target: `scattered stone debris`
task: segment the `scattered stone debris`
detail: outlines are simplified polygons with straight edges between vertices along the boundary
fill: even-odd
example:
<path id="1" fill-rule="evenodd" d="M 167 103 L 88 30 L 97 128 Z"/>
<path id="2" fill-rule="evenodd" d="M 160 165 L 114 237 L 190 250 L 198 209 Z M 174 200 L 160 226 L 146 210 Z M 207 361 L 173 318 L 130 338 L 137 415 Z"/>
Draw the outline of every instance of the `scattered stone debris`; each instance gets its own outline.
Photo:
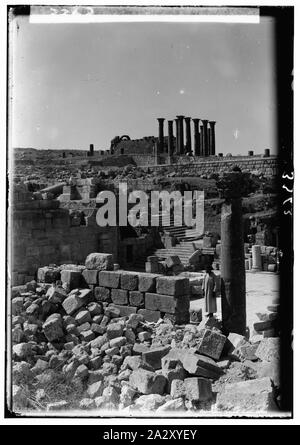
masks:
<path id="1" fill-rule="evenodd" d="M 194 415 L 202 411 L 226 411 L 241 413 L 264 412 L 277 409 L 277 395 L 280 384 L 278 376 L 279 338 L 253 335 L 249 340 L 235 333 L 223 336 L 221 322 L 214 317 L 205 321 L 197 320 L 189 311 L 189 280 L 184 277 L 164 277 L 148 273 L 139 274 L 120 270 L 114 272 L 109 254 L 90 254 L 83 268 L 78 266 L 76 270 L 54 266 L 40 268 L 37 274 L 38 280 L 12 289 L 11 308 L 12 312 L 13 408 L 16 412 L 31 410 L 57 411 L 70 410 L 118 411 L 126 414 L 151 412 L 156 415 L 171 412 L 187 411 Z M 259 315 L 264 321 L 274 321 L 277 317 L 269 314 L 278 312 L 268 310 L 267 315 Z"/>

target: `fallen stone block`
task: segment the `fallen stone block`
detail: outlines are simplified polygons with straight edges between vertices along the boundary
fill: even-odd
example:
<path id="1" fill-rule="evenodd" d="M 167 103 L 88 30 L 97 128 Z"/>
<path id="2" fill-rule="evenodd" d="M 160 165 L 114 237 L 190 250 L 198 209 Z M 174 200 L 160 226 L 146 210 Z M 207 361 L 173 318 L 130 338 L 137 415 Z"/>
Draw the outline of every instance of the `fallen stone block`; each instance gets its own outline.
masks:
<path id="1" fill-rule="evenodd" d="M 167 277 L 158 277 L 156 281 L 156 289 L 158 294 L 169 295 L 176 297 L 181 297 L 186 298 L 187 295 L 189 295 L 190 289 L 189 283 L 189 279 L 185 277 Z"/>
<path id="2" fill-rule="evenodd" d="M 100 286 L 101 287 L 96 287 L 94 288 L 94 292 L 95 300 L 99 302 L 106 302 L 110 303 L 111 302 L 110 289 Z"/>
<path id="3" fill-rule="evenodd" d="M 129 304 L 132 306 L 143 308 L 145 303 L 144 299 L 144 295 L 142 292 L 138 291 L 129 291 Z"/>
<path id="4" fill-rule="evenodd" d="M 197 345 L 197 349 L 198 353 L 202 354 L 217 360 L 220 358 L 222 351 L 226 341 L 226 336 L 222 335 L 222 334 L 215 330 L 205 329 L 202 336 L 199 341 Z"/>
<path id="5" fill-rule="evenodd" d="M 141 369 L 137 369 L 139 370 L 133 371 L 129 379 L 129 384 L 143 394 L 158 394 L 163 395 L 167 383 L 166 379 L 163 375 L 159 374 L 149 371 Z"/>
<path id="6" fill-rule="evenodd" d="M 162 358 L 162 366 L 164 369 L 165 361 L 170 360 L 177 360 L 181 363 L 183 367 L 189 374 L 208 378 L 215 379 L 219 378 L 223 373 L 222 369 L 220 369 L 213 359 L 208 357 L 191 352 L 186 349 L 173 348 L 166 356 Z"/>
<path id="7" fill-rule="evenodd" d="M 46 296 L 48 297 L 48 301 L 52 303 L 57 304 L 55 303 L 61 304 L 67 297 L 68 296 L 65 290 L 60 286 L 51 286 L 47 291 Z"/>
<path id="8" fill-rule="evenodd" d="M 172 296 L 160 294 L 150 293 L 145 293 L 145 308 L 149 310 L 156 311 L 156 310 L 173 314 L 177 312 L 189 312 L 189 297 L 186 295 L 180 298 L 176 298 Z"/>
<path id="9" fill-rule="evenodd" d="M 233 351 L 230 355 L 232 357 L 239 360 L 244 361 L 246 360 L 255 361 L 258 359 L 256 355 L 255 354 L 258 347 L 258 344 L 252 344 L 248 342 L 241 344 L 235 349 Z"/>
<path id="10" fill-rule="evenodd" d="M 89 397 L 93 398 L 93 399 L 102 395 L 104 387 L 104 385 L 102 380 L 100 380 L 93 383 L 89 384 L 87 389 L 87 393 L 89 396 Z"/>
<path id="11" fill-rule="evenodd" d="M 149 395 L 144 395 L 139 397 L 135 402 L 135 406 L 138 410 L 147 412 L 151 411 L 155 411 L 157 408 L 165 403 L 165 397 L 161 395 L 157 394 L 147 394 Z"/>
<path id="12" fill-rule="evenodd" d="M 145 344 L 135 343 L 132 350 L 132 354 L 135 355 L 141 355 L 143 353 L 148 351 L 149 349 L 150 348 L 144 345 Z"/>
<path id="13" fill-rule="evenodd" d="M 121 277 L 121 288 L 127 290 L 133 291 L 138 289 L 138 284 L 139 280 L 138 279 L 138 275 L 132 272 L 122 272 Z"/>
<path id="14" fill-rule="evenodd" d="M 82 280 L 82 276 L 80 272 L 78 271 L 66 270 L 62 270 L 61 273 L 61 281 L 66 284 L 67 284 L 70 290 L 76 289 L 76 288 L 80 287 Z"/>
<path id="15" fill-rule="evenodd" d="M 94 338 L 95 340 L 95 334 L 92 330 L 88 329 L 90 330 L 85 330 L 81 332 L 80 336 L 83 341 L 89 342 L 93 340 Z"/>
<path id="16" fill-rule="evenodd" d="M 245 337 L 239 334 L 235 333 L 229 333 L 226 343 L 226 350 L 227 350 L 229 354 L 241 344 L 245 344 L 247 341 Z"/>
<path id="17" fill-rule="evenodd" d="M 37 281 L 41 283 L 55 283 L 56 281 L 61 279 L 61 275 L 60 270 L 58 267 L 51 268 L 53 267 L 44 266 L 46 267 L 39 268 L 37 272 Z"/>
<path id="18" fill-rule="evenodd" d="M 92 253 L 87 256 L 85 263 L 85 267 L 88 269 L 93 270 L 105 270 L 112 271 L 114 267 L 113 256 L 112 254 L 102 253 Z"/>
<path id="19" fill-rule="evenodd" d="M 124 306 L 118 305 L 114 305 L 114 306 L 118 311 L 119 309 L 119 316 L 121 317 L 125 317 L 129 316 L 133 314 L 136 314 L 137 310 L 137 307 L 129 306 L 122 305 Z M 109 307 L 111 307 L 110 305 Z"/>
<path id="20" fill-rule="evenodd" d="M 211 383 L 208 379 L 196 377 L 186 378 L 184 381 L 185 391 L 185 395 L 187 399 L 193 402 L 198 402 L 211 400 L 213 396 Z"/>
<path id="21" fill-rule="evenodd" d="M 177 399 L 175 398 L 185 397 L 185 384 L 184 380 L 178 379 L 173 379 L 173 381 L 171 383 L 170 394 L 172 398 Z"/>
<path id="22" fill-rule="evenodd" d="M 48 340 L 49 342 L 54 341 L 59 339 L 63 337 L 64 336 L 62 318 L 60 314 L 52 314 L 51 317 L 50 315 L 42 326 L 44 334 Z"/>
<path id="23" fill-rule="evenodd" d="M 149 273 L 140 273 L 138 277 L 139 277 L 139 279 L 138 290 L 141 292 L 155 292 L 156 288 L 156 279 L 158 275 Z"/>
<path id="24" fill-rule="evenodd" d="M 121 306 L 118 306 L 110 304 L 110 305 L 104 308 L 104 315 L 109 318 L 119 318 L 120 316 L 120 309 L 119 309 Z M 102 318 L 101 324 L 103 327 L 103 323 L 105 323 Z M 126 307 L 127 306 L 122 306 L 124 307 Z"/>
<path id="25" fill-rule="evenodd" d="M 260 343 L 255 353 L 256 357 L 258 357 L 260 360 L 270 362 L 274 360 L 279 360 L 280 356 L 280 339 L 278 338 L 264 338 Z"/>
<path id="26" fill-rule="evenodd" d="M 147 261 L 145 264 L 145 269 L 146 273 L 157 274 L 159 271 L 159 265 L 158 261 L 154 263 L 152 262 Z"/>
<path id="27" fill-rule="evenodd" d="M 97 270 L 93 270 L 85 269 L 82 273 L 82 275 L 86 283 L 90 285 L 97 285 L 98 283 L 98 277 L 99 271 Z"/>
<path id="28" fill-rule="evenodd" d="M 142 360 L 147 364 L 151 366 L 156 370 L 161 369 L 162 365 L 162 363 L 161 359 L 166 355 L 167 355 L 171 348 L 170 346 L 165 346 L 163 347 L 151 348 L 147 351 L 142 353 Z"/>
<path id="29" fill-rule="evenodd" d="M 19 315 L 23 312 L 24 308 L 23 306 L 24 300 L 24 298 L 22 297 L 16 297 L 12 299 L 11 303 L 11 307 L 12 315 Z"/>
<path id="30" fill-rule="evenodd" d="M 111 299 L 114 304 L 121 305 L 127 305 L 128 303 L 128 291 L 123 289 L 112 289 L 111 292 Z"/>
<path id="31" fill-rule="evenodd" d="M 181 261 L 179 257 L 177 255 L 173 255 L 166 258 L 165 263 L 168 268 L 172 268 L 172 267 L 177 265 L 181 265 Z"/>
<path id="32" fill-rule="evenodd" d="M 160 311 L 156 311 L 145 309 L 140 309 L 136 312 L 139 314 L 141 314 L 146 321 L 156 323 L 161 317 Z"/>
<path id="33" fill-rule="evenodd" d="M 275 324 L 275 320 L 268 320 L 264 321 L 261 321 L 253 323 L 253 327 L 256 332 L 260 332 L 266 330 L 270 330 L 268 329 L 274 328 Z"/>
<path id="34" fill-rule="evenodd" d="M 87 308 L 92 318 L 93 316 L 93 321 L 95 321 L 96 323 L 95 317 L 100 315 L 101 316 L 99 321 L 101 321 L 102 318 L 103 308 L 102 304 L 96 303 L 97 302 L 92 302 L 88 304 Z"/>
<path id="35" fill-rule="evenodd" d="M 165 415 L 170 412 L 171 413 L 175 411 L 181 413 L 179 412 L 186 411 L 186 409 L 185 404 L 183 398 L 177 398 L 168 401 L 157 409 L 155 413 L 158 415 Z"/>
<path id="36" fill-rule="evenodd" d="M 272 386 L 270 378 L 266 377 L 265 378 L 249 380 L 230 384 L 226 384 L 224 390 L 217 394 L 216 406 L 217 410 L 233 412 L 240 416 L 246 413 L 255 415 L 259 412 L 278 411 L 274 400 L 274 398 Z"/>
<path id="37" fill-rule="evenodd" d="M 279 303 L 274 303 L 272 304 L 268 306 L 267 305 L 267 310 L 271 312 L 278 312 L 279 308 Z"/>
<path id="38" fill-rule="evenodd" d="M 68 315 L 72 315 L 74 313 L 83 306 L 87 304 L 90 300 L 92 296 L 92 291 L 89 289 L 84 289 L 80 290 L 76 289 L 76 290 L 71 292 L 67 298 L 63 301 L 62 305 L 64 309 Z"/>
<path id="39" fill-rule="evenodd" d="M 118 337 L 122 337 L 123 330 L 123 326 L 119 323 L 112 323 L 107 326 L 107 327 L 106 333 L 108 341 Z"/>
<path id="40" fill-rule="evenodd" d="M 118 288 L 120 284 L 120 276 L 121 276 L 120 272 L 116 271 L 100 271 L 98 277 L 99 281 L 99 285 L 103 287 L 114 288 Z"/>
<path id="41" fill-rule="evenodd" d="M 85 322 L 81 324 L 82 325 L 77 326 L 77 330 L 80 334 L 85 331 L 89 331 L 91 328 L 91 324 L 89 322 Z"/>
<path id="42" fill-rule="evenodd" d="M 91 315 L 89 311 L 87 310 L 83 310 L 79 312 L 78 312 L 75 318 L 76 323 L 79 325 L 80 325 L 86 322 L 90 323 L 91 321 Z"/>

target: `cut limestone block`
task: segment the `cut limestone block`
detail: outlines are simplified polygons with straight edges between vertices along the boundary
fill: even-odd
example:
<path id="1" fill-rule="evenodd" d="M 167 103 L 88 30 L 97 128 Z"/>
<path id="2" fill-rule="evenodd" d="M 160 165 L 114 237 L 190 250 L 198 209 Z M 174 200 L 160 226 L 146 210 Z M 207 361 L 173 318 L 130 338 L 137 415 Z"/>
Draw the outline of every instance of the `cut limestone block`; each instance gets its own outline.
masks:
<path id="1" fill-rule="evenodd" d="M 156 370 L 161 369 L 162 365 L 161 359 L 166 355 L 167 355 L 171 348 L 170 346 L 164 346 L 162 347 L 151 348 L 146 352 L 142 353 L 142 360 L 147 364 L 151 366 Z"/>
<path id="2" fill-rule="evenodd" d="M 104 253 L 92 253 L 87 256 L 85 263 L 85 267 L 88 269 L 95 270 L 93 269 L 102 270 L 113 270 L 114 267 L 113 256 L 112 254 Z"/>
<path id="3" fill-rule="evenodd" d="M 185 391 L 185 395 L 187 399 L 193 402 L 201 402 L 211 400 L 213 396 L 211 383 L 208 379 L 196 377 L 186 378 L 184 381 Z"/>
<path id="4" fill-rule="evenodd" d="M 122 317 L 126 317 L 137 312 L 137 307 L 132 306 L 120 305 L 114 304 L 113 307 L 119 310 L 119 316 Z M 113 306 L 111 305 L 110 305 L 109 308 Z"/>
<path id="5" fill-rule="evenodd" d="M 179 257 L 177 255 L 173 255 L 166 258 L 165 263 L 168 268 L 172 268 L 172 267 L 177 265 L 181 265 L 181 261 Z"/>
<path id="6" fill-rule="evenodd" d="M 257 332 L 259 332 L 273 328 L 275 325 L 275 320 L 267 320 L 265 321 L 260 321 L 253 323 L 253 329 Z"/>
<path id="7" fill-rule="evenodd" d="M 74 313 L 83 306 L 89 303 L 91 298 L 92 298 L 92 291 L 89 289 L 81 289 L 83 290 L 74 289 L 64 301 L 62 305 L 64 309 L 68 315 L 72 315 Z"/>
<path id="8" fill-rule="evenodd" d="M 121 288 L 127 290 L 131 290 L 131 291 L 139 289 L 138 288 L 138 275 L 132 272 L 122 272 L 121 277 Z"/>
<path id="9" fill-rule="evenodd" d="M 44 266 L 46 267 L 39 268 L 37 274 L 37 281 L 41 283 L 53 283 L 60 279 L 60 269 L 57 267 L 52 267 Z"/>
<path id="10" fill-rule="evenodd" d="M 164 392 L 167 382 L 166 378 L 163 375 L 142 369 L 137 370 L 132 372 L 129 379 L 129 384 L 143 394 L 164 394 Z"/>
<path id="11" fill-rule="evenodd" d="M 67 270 L 62 270 L 61 273 L 61 280 L 62 282 L 67 284 L 70 290 L 80 287 L 82 281 L 82 277 L 81 273 L 77 271 Z"/>
<path id="12" fill-rule="evenodd" d="M 141 292 L 155 292 L 156 288 L 156 280 L 158 276 L 157 274 L 145 273 L 140 273 L 139 275 L 139 279 L 138 290 Z"/>
<path id="13" fill-rule="evenodd" d="M 143 316 L 146 321 L 156 323 L 161 317 L 160 311 L 156 311 L 145 309 L 138 309 L 138 312 L 136 313 L 143 315 Z"/>
<path id="14" fill-rule="evenodd" d="M 99 302 L 111 302 L 111 293 L 110 289 L 105 287 L 100 286 L 94 288 L 94 292 L 95 300 Z"/>
<path id="15" fill-rule="evenodd" d="M 255 416 L 257 412 L 278 411 L 274 400 L 274 398 L 272 386 L 270 378 L 266 377 L 264 378 L 256 379 L 239 382 L 225 385 L 224 391 L 218 393 L 216 403 L 217 410 L 235 412 L 239 415 L 243 415 L 245 413 L 253 413 Z"/>
<path id="16" fill-rule="evenodd" d="M 156 289 L 158 294 L 169 295 L 176 297 L 180 297 L 184 296 L 189 295 L 190 289 L 189 283 L 189 279 L 185 277 L 173 277 L 175 276 L 169 277 L 164 276 L 162 277 L 158 277 L 156 281 Z"/>
<path id="17" fill-rule="evenodd" d="M 182 296 L 181 298 L 175 298 L 172 296 L 160 294 L 149 293 L 145 293 L 145 308 L 151 310 L 157 310 L 168 313 L 173 314 L 177 312 L 189 312 L 189 295 Z"/>
<path id="18" fill-rule="evenodd" d="M 180 362 L 188 373 L 193 375 L 200 376 L 208 378 L 216 379 L 220 377 L 223 373 L 222 369 L 220 369 L 213 359 L 208 357 L 191 352 L 188 350 L 173 348 L 167 355 L 162 358 L 162 363 L 163 369 L 166 365 L 166 362 L 170 360 L 176 360 Z"/>
<path id="19" fill-rule="evenodd" d="M 143 293 L 139 291 L 129 291 L 129 304 L 132 306 L 139 307 L 143 308 L 145 304 L 144 293 Z"/>
<path id="20" fill-rule="evenodd" d="M 145 269 L 146 273 L 151 273 L 156 274 L 160 271 L 159 270 L 158 262 L 155 262 L 155 263 L 147 261 L 145 264 Z"/>
<path id="21" fill-rule="evenodd" d="M 51 314 L 47 319 L 43 325 L 43 331 L 46 337 L 50 342 L 58 339 L 64 336 L 63 330 L 62 319 L 61 315 L 59 314 Z"/>
<path id="22" fill-rule="evenodd" d="M 120 276 L 121 276 L 120 272 L 116 271 L 100 271 L 98 277 L 100 286 L 111 288 L 118 288 L 120 283 Z"/>
<path id="23" fill-rule="evenodd" d="M 99 271 L 97 270 L 93 270 L 85 269 L 82 273 L 84 279 L 87 284 L 96 285 L 98 284 L 98 277 Z"/>
<path id="24" fill-rule="evenodd" d="M 271 361 L 275 360 L 279 360 L 280 356 L 280 339 L 278 338 L 263 338 L 263 339 L 260 343 L 255 353 L 256 356 L 263 361 L 271 362 Z"/>
<path id="25" fill-rule="evenodd" d="M 217 360 L 220 358 L 224 345 L 226 341 L 226 337 L 219 332 L 215 330 L 205 329 L 202 334 L 197 345 L 197 349 L 198 353 L 202 354 Z"/>
<path id="26" fill-rule="evenodd" d="M 123 289 L 112 289 L 111 292 L 111 299 L 114 304 L 123 305 L 127 305 L 128 303 L 128 291 Z"/>

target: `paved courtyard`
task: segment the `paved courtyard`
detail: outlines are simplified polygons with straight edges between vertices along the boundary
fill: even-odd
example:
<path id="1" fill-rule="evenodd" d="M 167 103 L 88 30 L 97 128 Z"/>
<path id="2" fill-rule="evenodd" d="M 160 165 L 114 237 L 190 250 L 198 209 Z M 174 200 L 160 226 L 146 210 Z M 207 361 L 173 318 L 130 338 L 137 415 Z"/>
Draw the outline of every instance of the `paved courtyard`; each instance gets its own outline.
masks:
<path id="1" fill-rule="evenodd" d="M 279 275 L 271 272 L 246 272 L 246 303 L 247 325 L 251 329 L 254 321 L 259 321 L 255 313 L 266 311 L 267 306 L 275 299 L 279 296 Z M 191 309 L 197 309 L 202 308 L 203 314 L 205 314 L 204 309 L 204 298 L 200 299 L 195 299 L 191 301 Z M 217 300 L 217 310 L 218 308 L 217 316 L 221 318 L 221 299 L 220 296 Z"/>

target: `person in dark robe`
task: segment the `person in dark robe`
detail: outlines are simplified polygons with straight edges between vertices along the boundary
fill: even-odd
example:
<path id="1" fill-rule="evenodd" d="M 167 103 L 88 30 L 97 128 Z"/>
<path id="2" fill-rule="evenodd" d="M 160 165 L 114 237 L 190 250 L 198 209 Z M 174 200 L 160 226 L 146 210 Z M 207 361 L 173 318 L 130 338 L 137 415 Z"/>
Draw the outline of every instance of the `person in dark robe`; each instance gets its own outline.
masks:
<path id="1" fill-rule="evenodd" d="M 202 285 L 202 289 L 204 293 L 205 303 L 205 310 L 207 314 L 207 317 L 212 317 L 215 312 L 217 312 L 216 291 L 217 293 L 217 280 L 216 276 L 213 272 L 211 266 L 210 265 L 206 267 L 206 272 L 203 281 Z"/>

